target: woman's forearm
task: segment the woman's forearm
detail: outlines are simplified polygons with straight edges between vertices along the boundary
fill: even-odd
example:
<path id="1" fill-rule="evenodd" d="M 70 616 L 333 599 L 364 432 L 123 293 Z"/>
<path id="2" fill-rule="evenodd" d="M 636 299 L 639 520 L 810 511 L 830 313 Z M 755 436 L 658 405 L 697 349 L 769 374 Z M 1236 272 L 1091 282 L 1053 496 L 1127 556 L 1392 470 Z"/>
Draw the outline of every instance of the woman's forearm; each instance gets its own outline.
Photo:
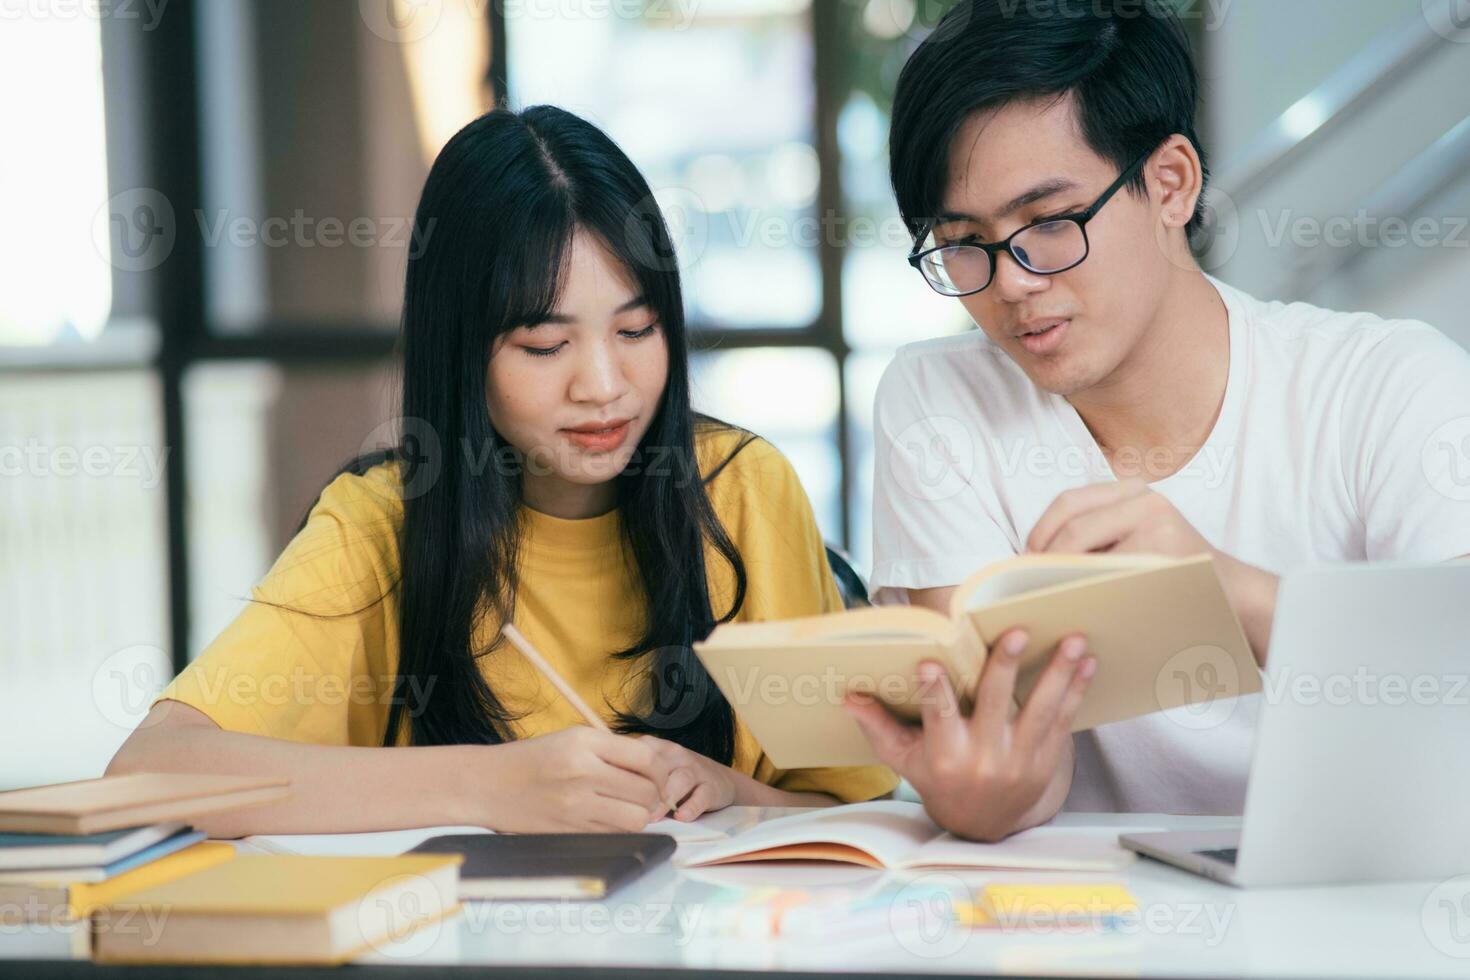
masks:
<path id="1" fill-rule="evenodd" d="M 735 782 L 735 804 L 740 805 L 823 807 L 835 805 L 841 801 L 827 794 L 815 792 L 789 792 L 769 785 L 741 773 L 733 772 L 732 778 Z"/>
<path id="2" fill-rule="evenodd" d="M 472 759 L 468 752 L 481 747 L 459 746 L 390 748 L 321 746 L 226 731 L 208 723 L 146 725 L 133 734 L 110 763 L 107 774 L 143 771 L 202 772 L 281 777 L 291 780 L 292 795 L 281 802 L 201 817 L 194 824 L 214 838 L 231 838 L 262 833 L 348 833 L 479 822 L 463 803 L 473 796 L 462 791 L 461 783 L 468 768 L 491 761 L 483 750 Z"/>

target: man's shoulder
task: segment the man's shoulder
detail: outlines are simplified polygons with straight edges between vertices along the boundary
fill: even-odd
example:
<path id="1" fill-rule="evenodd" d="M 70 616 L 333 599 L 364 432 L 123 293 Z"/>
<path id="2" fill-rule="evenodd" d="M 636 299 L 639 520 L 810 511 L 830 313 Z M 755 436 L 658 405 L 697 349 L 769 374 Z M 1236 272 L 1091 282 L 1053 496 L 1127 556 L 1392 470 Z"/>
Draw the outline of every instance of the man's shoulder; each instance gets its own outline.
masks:
<path id="1" fill-rule="evenodd" d="M 879 401 L 904 394 L 930 405 L 957 397 L 974 410 L 981 410 L 986 403 L 998 399 L 1010 404 L 1018 397 L 1033 398 L 1036 393 L 1034 385 L 1010 356 L 978 329 L 961 334 L 918 341 L 899 348 L 887 368 L 879 387 Z"/>
<path id="2" fill-rule="evenodd" d="M 1464 356 L 1464 349 L 1431 324 L 1415 319 L 1385 317 L 1372 312 L 1336 310 L 1301 301 L 1260 300 L 1236 288 L 1217 284 L 1229 301 L 1232 297 L 1246 314 L 1254 336 L 1266 345 L 1293 348 L 1299 357 L 1319 356 L 1339 361 L 1345 366 L 1356 364 L 1371 354 L 1380 364 L 1400 357 L 1433 356 Z"/>
<path id="3" fill-rule="evenodd" d="M 1308 398 L 1325 389 L 1334 390 L 1342 404 L 1378 404 L 1385 396 L 1395 405 L 1421 398 L 1421 394 L 1470 383 L 1470 351 L 1433 326 L 1417 319 L 1384 317 L 1370 312 L 1342 312 L 1303 302 L 1262 301 L 1240 290 L 1221 285 L 1221 293 L 1248 321 L 1252 374 Z"/>

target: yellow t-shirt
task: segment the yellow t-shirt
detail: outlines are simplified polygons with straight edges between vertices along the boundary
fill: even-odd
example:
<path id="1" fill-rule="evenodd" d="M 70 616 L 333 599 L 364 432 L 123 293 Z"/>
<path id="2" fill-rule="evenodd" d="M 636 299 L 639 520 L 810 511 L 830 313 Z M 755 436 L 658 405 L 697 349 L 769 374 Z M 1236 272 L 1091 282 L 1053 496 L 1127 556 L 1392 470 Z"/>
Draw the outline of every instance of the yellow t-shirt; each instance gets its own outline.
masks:
<path id="1" fill-rule="evenodd" d="M 398 660 L 396 579 L 399 571 L 397 532 L 403 518 L 398 468 L 383 464 L 360 476 L 341 475 L 325 489 L 304 526 L 253 593 L 255 599 L 159 697 L 189 703 L 227 730 L 324 745 L 380 746 L 388 715 Z M 636 573 L 623 557 L 618 512 L 584 520 L 562 520 L 526 509 L 514 622 L 569 684 L 611 723 L 617 710 L 636 708 L 629 696 L 647 695 L 643 661 L 613 660 L 609 655 L 632 644 L 641 633 L 645 609 Z M 838 610 L 842 606 L 808 499 L 788 461 L 769 443 L 758 439 L 743 448 L 707 486 L 712 504 L 744 561 L 749 586 L 738 621 L 777 620 Z M 507 643 L 480 659 L 483 673 L 523 739 L 584 723 L 576 711 Z M 898 778 L 885 767 L 777 770 L 738 717 L 733 769 L 785 790 L 825 792 L 846 801 L 868 800 L 893 790 Z M 707 474 L 738 445 L 744 433 L 713 429 L 697 437 L 701 469 Z M 712 607 L 717 616 L 729 611 L 735 578 L 723 559 L 707 560 Z M 498 624 L 489 622 L 475 636 L 475 649 L 488 648 Z M 407 740 L 407 724 L 400 726 L 399 743 Z"/>

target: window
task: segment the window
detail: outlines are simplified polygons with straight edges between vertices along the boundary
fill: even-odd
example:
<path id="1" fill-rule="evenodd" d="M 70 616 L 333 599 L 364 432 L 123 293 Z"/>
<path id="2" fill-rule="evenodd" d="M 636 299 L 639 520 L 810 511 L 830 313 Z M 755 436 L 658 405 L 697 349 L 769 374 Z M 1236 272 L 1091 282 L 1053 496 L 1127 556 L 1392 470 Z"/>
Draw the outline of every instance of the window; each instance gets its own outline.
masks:
<path id="1" fill-rule="evenodd" d="M 642 169 L 676 232 L 695 347 L 696 407 L 758 432 L 783 450 L 801 476 L 828 541 L 848 547 L 861 569 L 870 565 L 871 402 L 882 369 L 900 344 L 969 327 L 960 305 L 933 294 L 904 261 L 910 245 L 891 198 L 886 167 L 889 101 L 898 70 L 917 42 L 952 3 L 913 4 L 903 0 L 816 4 L 806 0 L 704 0 L 700 4 L 594 5 L 580 18 L 538 16 L 536 3 L 507 8 L 508 89 L 513 107 L 550 102 L 584 115 L 604 128 Z"/>

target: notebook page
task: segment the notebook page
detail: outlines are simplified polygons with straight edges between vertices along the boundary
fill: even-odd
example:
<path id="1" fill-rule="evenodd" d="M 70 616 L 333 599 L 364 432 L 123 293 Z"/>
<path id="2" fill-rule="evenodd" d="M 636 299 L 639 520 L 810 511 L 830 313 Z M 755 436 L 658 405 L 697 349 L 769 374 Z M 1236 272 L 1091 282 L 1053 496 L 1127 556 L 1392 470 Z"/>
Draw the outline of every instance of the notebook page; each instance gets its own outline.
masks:
<path id="1" fill-rule="evenodd" d="M 746 854 L 772 847 L 812 843 L 836 843 L 858 848 L 872 855 L 889 867 L 897 866 L 923 844 L 941 832 L 924 812 L 921 804 L 901 801 L 876 801 L 815 809 L 810 812 L 770 820 L 753 829 L 701 849 L 694 856 L 676 859 L 676 863 L 703 863 Z"/>

